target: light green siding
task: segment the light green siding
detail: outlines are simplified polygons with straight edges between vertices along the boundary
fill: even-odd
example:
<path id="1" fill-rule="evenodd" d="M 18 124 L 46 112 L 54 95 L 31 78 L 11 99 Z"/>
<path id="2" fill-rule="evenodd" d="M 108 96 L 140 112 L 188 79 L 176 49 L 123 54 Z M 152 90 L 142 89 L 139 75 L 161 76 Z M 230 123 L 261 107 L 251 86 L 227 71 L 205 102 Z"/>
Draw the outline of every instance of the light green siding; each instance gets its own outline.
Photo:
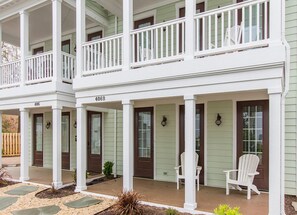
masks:
<path id="1" fill-rule="evenodd" d="M 176 107 L 173 103 L 172 105 L 157 105 L 155 111 L 156 118 L 155 127 L 155 165 L 156 175 L 155 179 L 165 181 L 175 181 L 175 172 L 174 168 L 176 164 Z M 166 116 L 168 120 L 166 125 L 164 128 L 161 124 L 162 116 Z"/>
<path id="2" fill-rule="evenodd" d="M 232 169 L 233 147 L 233 114 L 232 101 L 219 101 L 217 102 L 208 102 L 207 119 L 207 155 L 205 155 L 207 158 L 207 178 L 209 186 L 221 187 L 225 187 L 225 174 L 222 172 L 225 170 Z M 218 112 L 222 117 L 222 123 L 219 127 L 214 123 Z"/>
<path id="3" fill-rule="evenodd" d="M 43 114 L 43 167 L 50 168 L 52 168 L 52 164 L 53 164 L 52 160 L 53 152 L 52 131 L 52 129 L 53 123 L 49 129 L 48 128 L 47 130 L 45 126 L 47 122 L 51 122 L 52 124 L 52 114 L 51 112 L 47 112 Z"/>
<path id="4" fill-rule="evenodd" d="M 297 195 L 296 180 L 296 161 L 297 163 L 296 152 L 296 117 L 297 91 L 296 93 L 297 55 L 297 0 L 285 0 L 286 6 L 286 38 L 291 48 L 291 57 L 290 86 L 290 90 L 287 96 L 286 101 L 285 112 L 286 110 L 285 119 L 285 181 L 285 194 Z"/>
<path id="5" fill-rule="evenodd" d="M 76 123 L 76 111 L 72 111 L 70 112 L 72 120 L 70 122 L 71 136 L 70 141 L 70 170 L 74 170 L 76 167 L 76 156 L 77 158 L 76 151 L 77 153 L 76 147 L 76 143 L 77 143 L 76 139 L 77 131 L 76 133 L 76 129 L 73 125 L 75 121 Z"/>

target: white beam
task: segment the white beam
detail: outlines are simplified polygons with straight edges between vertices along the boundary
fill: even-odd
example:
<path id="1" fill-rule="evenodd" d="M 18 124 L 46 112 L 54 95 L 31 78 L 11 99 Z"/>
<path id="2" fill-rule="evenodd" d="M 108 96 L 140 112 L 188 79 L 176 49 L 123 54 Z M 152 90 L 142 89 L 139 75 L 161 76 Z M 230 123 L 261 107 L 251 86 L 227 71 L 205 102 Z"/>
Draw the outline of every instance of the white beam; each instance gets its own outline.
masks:
<path id="1" fill-rule="evenodd" d="M 26 57 L 28 56 L 29 46 L 29 14 L 25 11 L 21 11 L 20 14 L 20 39 L 21 63 L 21 85 L 22 87 L 25 83 L 26 79 Z"/>
<path id="2" fill-rule="evenodd" d="M 195 36 L 194 29 L 194 17 L 196 6 L 196 1 L 194 0 L 185 0 L 185 23 L 186 21 L 185 28 L 185 52 L 186 54 L 185 59 L 189 60 L 194 59 L 194 53 L 195 43 L 194 34 Z"/>
<path id="3" fill-rule="evenodd" d="M 269 92 L 269 157 L 272 159 L 269 159 L 269 215 L 276 214 L 285 214 L 283 210 L 281 201 L 283 193 L 281 187 L 281 180 L 283 179 L 281 170 L 283 165 L 281 161 L 284 153 L 281 149 L 281 134 L 282 128 L 281 121 L 282 123 L 281 116 L 282 111 L 281 108 L 281 92 Z"/>
<path id="4" fill-rule="evenodd" d="M 77 107 L 77 174 L 76 191 L 79 192 L 87 189 L 86 182 L 86 177 L 87 157 L 87 145 L 86 143 L 87 139 L 86 132 L 87 134 L 86 127 L 87 121 L 86 110 L 85 106 L 81 106 Z"/>
<path id="5" fill-rule="evenodd" d="M 62 107 L 60 106 L 54 106 L 52 107 L 53 113 L 52 126 L 53 134 L 52 132 L 53 138 L 52 136 L 53 142 L 53 184 L 56 189 L 60 188 L 62 185 L 62 159 L 61 140 L 62 142 L 61 133 L 61 121 Z"/>
<path id="6" fill-rule="evenodd" d="M 123 159 L 123 191 L 129 191 L 133 190 L 133 167 L 134 155 L 133 150 L 134 146 L 133 135 L 133 102 L 129 100 L 125 101 L 122 101 L 123 107 Z"/>
<path id="7" fill-rule="evenodd" d="M 2 24 L 0 21 L 0 64 L 2 64 Z"/>
<path id="8" fill-rule="evenodd" d="M 20 181 L 24 181 L 29 180 L 29 111 L 26 109 L 20 109 L 20 113 L 21 133 L 21 154 L 20 177 Z"/>
<path id="9" fill-rule="evenodd" d="M 61 43 L 61 39 L 62 23 L 61 25 L 62 19 L 61 20 L 62 13 L 61 9 L 62 7 L 62 1 L 60 0 L 52 0 L 52 19 L 53 47 L 53 81 L 56 82 L 62 82 L 62 60 Z"/>
<path id="10" fill-rule="evenodd" d="M 124 1 L 123 2 L 123 41 L 122 45 L 123 59 L 123 71 L 126 71 L 130 69 L 131 59 L 131 53 L 132 49 L 131 48 L 131 44 L 130 31 L 132 30 L 133 22 L 133 0 L 126 0 Z"/>
<path id="11" fill-rule="evenodd" d="M 184 207 L 185 209 L 194 210 L 197 206 L 196 200 L 195 177 L 195 152 L 196 154 L 195 145 L 195 126 L 196 104 L 196 100 L 195 96 L 191 95 L 189 95 L 184 97 L 185 103 L 185 159 L 185 200 Z"/>
<path id="12" fill-rule="evenodd" d="M 86 39 L 86 31 L 85 27 L 86 23 L 85 16 L 86 16 L 85 11 L 85 0 L 77 0 L 76 3 L 76 30 L 77 28 L 76 35 L 76 55 L 77 69 L 77 73 L 76 77 L 80 78 L 81 76 L 82 78 L 83 62 L 83 50 L 82 46 Z"/>

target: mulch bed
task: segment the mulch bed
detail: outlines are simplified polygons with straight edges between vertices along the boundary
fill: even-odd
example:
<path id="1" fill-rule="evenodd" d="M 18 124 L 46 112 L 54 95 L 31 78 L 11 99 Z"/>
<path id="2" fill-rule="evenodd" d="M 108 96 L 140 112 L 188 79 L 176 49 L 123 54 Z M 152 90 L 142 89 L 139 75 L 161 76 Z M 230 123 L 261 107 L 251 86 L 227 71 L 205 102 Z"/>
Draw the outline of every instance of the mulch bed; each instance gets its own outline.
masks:
<path id="1" fill-rule="evenodd" d="M 120 176 L 115 177 L 117 178 L 111 177 L 112 178 L 103 177 L 96 179 L 92 180 L 91 182 L 87 183 L 87 187 L 88 186 L 100 183 L 107 181 L 114 180 L 120 178 Z"/>
<path id="2" fill-rule="evenodd" d="M 17 182 L 3 180 L 1 181 L 0 179 L 0 188 L 6 187 L 12 185 L 19 183 Z"/>
<path id="3" fill-rule="evenodd" d="M 297 202 L 297 198 L 296 196 L 286 195 L 285 198 L 285 211 L 287 215 L 297 215 L 297 213 L 292 205 L 292 202 Z"/>
<path id="4" fill-rule="evenodd" d="M 71 185 L 57 190 L 52 190 L 52 188 L 50 188 L 43 190 L 39 192 L 35 195 L 38 198 L 43 199 L 47 199 L 60 198 L 75 194 L 74 189 L 75 191 L 75 185 Z"/>
<path id="5" fill-rule="evenodd" d="M 155 207 L 151 206 L 143 205 L 141 206 L 142 210 L 142 214 L 147 215 L 145 214 L 154 215 L 166 215 L 166 209 L 164 208 Z M 95 214 L 96 215 L 116 215 L 115 211 L 114 210 L 113 206 L 112 206 L 108 208 L 107 209 Z M 191 215 L 188 213 L 177 213 L 180 215 Z"/>

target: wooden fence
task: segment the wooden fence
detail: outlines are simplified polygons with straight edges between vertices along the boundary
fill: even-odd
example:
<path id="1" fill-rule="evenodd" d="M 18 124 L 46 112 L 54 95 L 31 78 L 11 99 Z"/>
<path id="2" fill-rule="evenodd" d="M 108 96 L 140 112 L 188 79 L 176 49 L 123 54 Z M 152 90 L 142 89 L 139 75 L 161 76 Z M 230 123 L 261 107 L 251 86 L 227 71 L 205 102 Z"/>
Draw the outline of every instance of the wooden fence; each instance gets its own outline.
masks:
<path id="1" fill-rule="evenodd" d="M 21 147 L 20 144 L 20 133 L 3 133 L 2 136 L 2 155 L 5 156 L 19 156 L 20 154 Z"/>

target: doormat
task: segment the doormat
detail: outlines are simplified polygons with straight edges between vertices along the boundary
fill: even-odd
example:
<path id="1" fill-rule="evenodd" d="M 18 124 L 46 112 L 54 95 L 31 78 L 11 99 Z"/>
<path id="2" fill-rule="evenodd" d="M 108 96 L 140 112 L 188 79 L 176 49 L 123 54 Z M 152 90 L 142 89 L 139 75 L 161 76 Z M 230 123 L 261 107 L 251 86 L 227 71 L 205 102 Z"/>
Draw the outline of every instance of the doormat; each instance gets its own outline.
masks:
<path id="1" fill-rule="evenodd" d="M 17 201 L 18 197 L 0 197 L 0 210 L 3 210 L 8 207 L 15 203 Z"/>
<path id="2" fill-rule="evenodd" d="M 41 207 L 39 208 L 35 208 L 20 210 L 15 211 L 11 212 L 14 215 L 52 215 L 56 214 L 61 210 L 59 206 L 54 205 L 50 205 L 50 206 Z"/>
<path id="3" fill-rule="evenodd" d="M 82 208 L 91 206 L 97 204 L 101 203 L 103 201 L 90 197 L 87 196 L 77 200 L 65 203 L 63 204 L 71 208 Z"/>
<path id="4" fill-rule="evenodd" d="M 35 191 L 38 190 L 38 187 L 34 186 L 22 186 L 15 188 L 11 190 L 5 192 L 5 194 L 14 195 L 25 195 L 27 194 Z"/>

